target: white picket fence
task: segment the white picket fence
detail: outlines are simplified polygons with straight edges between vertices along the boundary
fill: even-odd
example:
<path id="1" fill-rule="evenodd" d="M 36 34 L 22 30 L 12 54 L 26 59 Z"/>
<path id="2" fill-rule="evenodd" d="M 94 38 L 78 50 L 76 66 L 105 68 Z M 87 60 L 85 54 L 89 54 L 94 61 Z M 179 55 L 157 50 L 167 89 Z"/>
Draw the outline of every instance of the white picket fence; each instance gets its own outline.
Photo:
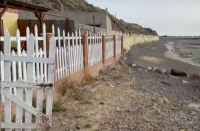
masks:
<path id="1" fill-rule="evenodd" d="M 121 44 L 122 44 L 121 40 L 121 36 L 116 36 L 116 55 L 121 54 Z"/>
<path id="2" fill-rule="evenodd" d="M 58 46 L 56 50 L 57 65 L 56 68 L 56 80 L 58 80 L 66 77 L 83 69 L 84 68 L 83 63 L 83 46 L 81 43 L 81 39 L 82 39 L 80 31 L 78 33 L 76 30 L 75 35 L 72 32 L 71 37 L 69 33 L 65 37 L 65 31 L 63 31 L 63 36 L 60 35 L 60 30 L 58 27 L 57 32 L 58 30 L 58 36 L 54 38 L 57 40 L 58 44 Z M 54 26 L 52 26 L 52 29 L 54 33 L 55 31 Z"/>
<path id="3" fill-rule="evenodd" d="M 90 67 L 95 65 L 100 62 L 102 62 L 102 33 L 100 32 L 101 33 L 93 34 L 92 36 L 91 32 L 88 37 L 88 64 Z"/>
<path id="4" fill-rule="evenodd" d="M 43 37 L 38 38 L 43 41 L 44 50 L 39 49 L 38 46 L 37 28 L 35 25 L 35 36 L 31 35 L 28 27 L 26 33 L 26 37 L 20 37 L 19 29 L 15 38 L 10 37 L 8 30 L 5 31 L 5 36 L 0 38 L 3 39 L 4 45 L 4 53 L 1 52 L 1 85 L 1 95 L 5 96 L 4 109 L 4 116 L 2 115 L 0 116 L 2 121 L 0 126 L 7 131 L 11 131 L 13 128 L 16 131 L 20 131 L 24 130 L 27 131 L 31 131 L 31 129 L 36 129 L 40 131 L 42 130 L 42 123 L 51 124 L 52 111 L 53 93 L 53 78 L 54 76 L 53 71 L 55 64 L 55 39 L 53 36 L 50 41 L 49 58 L 46 58 L 46 29 L 44 24 L 43 27 Z M 23 51 L 21 53 L 21 41 L 26 39 L 27 45 L 27 52 Z M 11 53 L 11 41 L 17 41 L 17 54 L 13 50 Z M 46 99 L 46 114 L 42 113 L 44 99 Z M 32 103 L 35 96 L 37 106 L 33 107 Z M 12 110 L 11 101 L 16 105 L 16 109 Z M 14 122 L 11 121 L 13 112 L 15 112 L 15 118 Z M 33 114 L 36 118 L 36 122 L 32 123 Z M 44 96 L 44 88 L 42 87 L 47 87 L 45 91 L 46 91 L 47 96 Z M 46 73 L 47 69 L 48 64 L 48 77 Z M 14 93 L 10 91 L 14 87 Z M 23 123 L 23 116 L 25 116 L 25 119 Z M 38 92 L 35 94 L 32 92 Z M 26 90 L 24 93 L 24 88 Z"/>
<path id="5" fill-rule="evenodd" d="M 108 59 L 114 56 L 114 41 L 113 36 L 107 36 L 106 39 L 106 59 Z"/>
<path id="6" fill-rule="evenodd" d="M 44 23 L 43 28 L 43 36 L 41 37 L 38 36 L 38 29 L 36 25 L 34 28 L 34 35 L 35 33 L 34 40 L 34 57 L 46 58 L 46 27 Z M 27 79 L 27 75 L 26 71 L 27 69 L 26 65 L 27 66 L 25 62 L 16 61 L 13 61 L 10 68 L 12 74 L 11 75 L 11 80 L 15 82 L 15 81 L 19 79 L 23 79 L 23 81 L 26 81 Z M 22 37 L 21 38 L 19 29 L 17 29 L 16 33 L 16 37 L 10 37 L 11 42 L 15 42 L 16 44 L 17 52 L 12 51 L 10 55 L 13 56 L 27 56 L 27 53 L 23 50 L 22 52 L 21 49 L 21 42 L 26 41 L 27 41 L 30 34 L 30 30 L 28 27 L 26 30 L 26 37 Z M 36 77 L 33 77 L 34 81 L 37 82 L 43 80 L 41 81 L 47 82 L 47 65 L 43 63 L 34 63 L 34 76 Z M 4 79 L 4 75 L 6 74 L 4 65 L 4 61 L 1 60 L 1 70 L 0 77 L 2 82 Z M 43 42 L 43 46 L 44 52 L 41 48 L 40 50 L 39 48 L 38 42 L 39 40 Z M 0 41 L 4 42 L 5 37 L 1 37 L 0 40 Z M 14 89 L 14 94 L 16 94 L 16 89 Z M 2 100 L 4 103 L 4 98 L 2 95 Z M 2 55 L 3 55 L 2 51 L 1 54 Z"/>
<path id="7" fill-rule="evenodd" d="M 12 61 L 10 69 L 11 71 L 11 81 L 15 82 L 20 79 L 23 79 L 25 82 L 27 79 L 27 72 L 26 74 L 27 67 L 25 62 L 19 64 L 18 62 L 14 61 Z M 37 71 L 37 69 L 39 70 L 38 74 L 35 73 L 34 76 L 34 81 L 36 82 L 40 80 L 44 80 L 44 65 L 43 63 L 39 63 L 39 67 L 37 68 L 36 63 L 35 66 L 35 71 L 36 73 Z M 4 67 L 4 62 L 5 61 L 1 60 L 1 67 L 0 80 L 3 81 L 4 81 L 4 76 L 6 72 L 5 73 L 5 68 L 6 68 L 8 67 Z M 21 55 L 18 55 L 13 49 L 10 55 L 13 56 L 22 56 L 26 57 L 27 55 L 27 53 L 24 49 L 21 53 Z M 42 58 L 44 57 L 44 54 L 41 48 L 39 51 L 39 57 Z M 16 95 L 16 88 L 11 88 L 11 92 Z M 34 57 L 37 57 L 36 53 L 34 51 Z M 19 68 L 21 65 L 21 69 L 17 70 L 19 65 Z M 2 101 L 4 102 L 4 97 L 3 95 Z M 2 54 L 4 53 L 0 52 L 1 55 L 4 55 Z M 20 70 L 22 71 L 19 71 Z"/>

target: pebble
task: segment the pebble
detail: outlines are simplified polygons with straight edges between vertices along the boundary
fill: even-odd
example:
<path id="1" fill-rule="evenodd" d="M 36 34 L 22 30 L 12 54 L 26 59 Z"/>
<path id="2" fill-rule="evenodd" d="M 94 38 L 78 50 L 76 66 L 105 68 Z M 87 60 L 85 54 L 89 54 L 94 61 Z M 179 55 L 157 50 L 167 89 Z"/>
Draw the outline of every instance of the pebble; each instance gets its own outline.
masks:
<path id="1" fill-rule="evenodd" d="M 104 105 L 104 102 L 100 102 L 101 105 Z"/>
<path id="2" fill-rule="evenodd" d="M 166 70 L 164 69 L 159 69 L 159 68 L 155 70 L 157 72 L 163 74 L 165 74 Z"/>
<path id="3" fill-rule="evenodd" d="M 61 125 L 62 126 L 66 125 L 66 122 L 64 120 Z"/>
<path id="4" fill-rule="evenodd" d="M 154 71 L 158 69 L 159 68 L 154 66 L 152 69 L 154 70 Z"/>
<path id="5" fill-rule="evenodd" d="M 134 67 L 138 66 L 134 63 L 130 66 Z"/>
<path id="6" fill-rule="evenodd" d="M 185 84 L 189 82 L 185 80 L 182 80 L 182 84 L 183 83 Z"/>
<path id="7" fill-rule="evenodd" d="M 165 104 L 169 103 L 169 100 L 167 98 L 163 98 L 163 103 Z"/>
<path id="8" fill-rule="evenodd" d="M 142 68 L 138 68 L 139 72 L 140 71 L 144 70 Z"/>
<path id="9" fill-rule="evenodd" d="M 78 123 L 76 126 L 76 129 L 80 129 L 80 125 Z"/>
<path id="10" fill-rule="evenodd" d="M 157 100 L 160 105 L 162 105 L 164 103 L 163 99 L 158 97 Z"/>
<path id="11" fill-rule="evenodd" d="M 147 67 L 147 70 L 152 70 L 154 68 L 150 67 Z"/>

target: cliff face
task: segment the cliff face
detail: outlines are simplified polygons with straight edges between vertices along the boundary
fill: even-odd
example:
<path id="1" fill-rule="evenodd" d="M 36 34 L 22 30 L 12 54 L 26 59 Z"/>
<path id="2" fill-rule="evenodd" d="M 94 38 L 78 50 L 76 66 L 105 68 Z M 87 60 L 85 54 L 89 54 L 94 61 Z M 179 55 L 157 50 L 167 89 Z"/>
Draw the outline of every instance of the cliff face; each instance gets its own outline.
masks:
<path id="1" fill-rule="evenodd" d="M 106 11 L 102 9 L 86 2 L 85 0 L 15 0 L 18 1 L 24 2 L 28 3 L 35 4 L 45 7 L 49 8 L 55 11 L 58 11 L 62 9 L 65 11 L 65 10 L 74 11 L 82 11 L 87 12 L 85 11 L 91 12 L 95 12 Z M 116 30 L 125 33 L 143 34 L 148 35 L 156 35 L 157 37 L 157 32 L 149 28 L 144 28 L 141 26 L 137 24 L 129 23 L 122 21 L 124 20 L 115 19 L 115 17 L 109 13 L 109 17 L 111 18 L 113 30 L 115 26 L 116 23 Z"/>

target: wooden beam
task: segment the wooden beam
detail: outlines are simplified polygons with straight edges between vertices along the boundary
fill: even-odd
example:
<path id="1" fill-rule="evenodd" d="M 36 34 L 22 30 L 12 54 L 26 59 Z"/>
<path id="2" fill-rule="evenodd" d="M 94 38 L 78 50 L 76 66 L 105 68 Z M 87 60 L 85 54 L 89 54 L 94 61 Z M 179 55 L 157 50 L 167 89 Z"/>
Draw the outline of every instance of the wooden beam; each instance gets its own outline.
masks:
<path id="1" fill-rule="evenodd" d="M 1 3 L 0 6 L 6 7 L 9 8 L 21 10 L 33 12 L 37 12 L 40 13 L 45 11 L 41 11 L 33 9 L 28 9 L 22 6 L 22 7 L 10 5 L 5 4 Z"/>
<path id="2" fill-rule="evenodd" d="M 53 16 L 64 18 L 69 18 L 67 16 L 59 15 L 48 12 L 43 12 L 43 13 L 48 15 Z"/>
<path id="3" fill-rule="evenodd" d="M 1 14 L 1 19 L 7 10 L 9 8 L 7 7 L 2 10 L 0 16 Z"/>

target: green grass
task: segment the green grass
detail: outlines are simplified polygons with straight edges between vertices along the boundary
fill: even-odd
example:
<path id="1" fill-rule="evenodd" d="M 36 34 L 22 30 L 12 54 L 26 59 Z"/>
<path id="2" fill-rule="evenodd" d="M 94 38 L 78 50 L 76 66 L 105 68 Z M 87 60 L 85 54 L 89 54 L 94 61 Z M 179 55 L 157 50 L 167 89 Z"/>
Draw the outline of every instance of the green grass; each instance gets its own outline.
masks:
<path id="1" fill-rule="evenodd" d="M 53 103 L 53 112 L 65 112 L 66 110 L 65 106 L 64 108 L 63 105 L 60 101 L 57 101 Z"/>

